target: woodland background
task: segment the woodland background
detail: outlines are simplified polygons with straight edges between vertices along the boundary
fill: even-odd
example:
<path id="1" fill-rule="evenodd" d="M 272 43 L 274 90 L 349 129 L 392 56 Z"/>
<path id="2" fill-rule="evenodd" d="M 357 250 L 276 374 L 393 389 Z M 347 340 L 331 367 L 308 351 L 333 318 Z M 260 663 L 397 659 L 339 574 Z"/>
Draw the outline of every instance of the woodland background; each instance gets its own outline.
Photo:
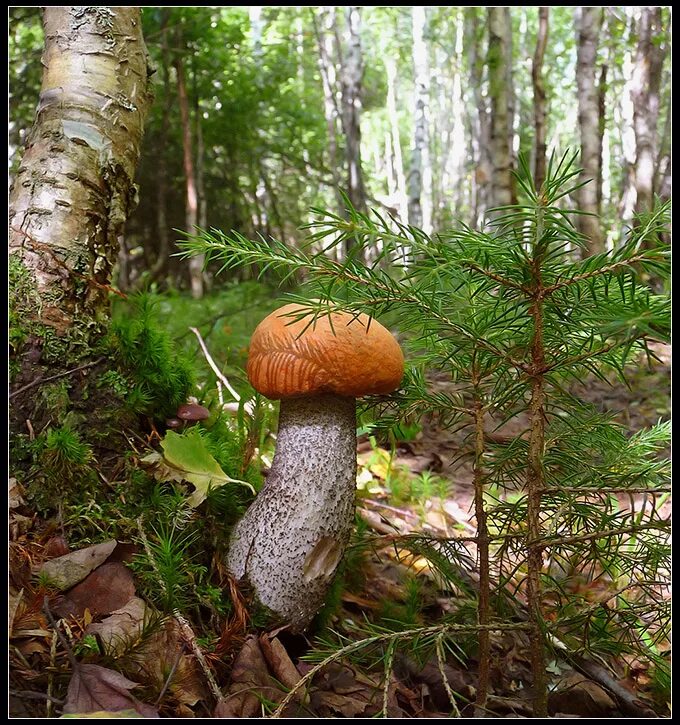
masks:
<path id="1" fill-rule="evenodd" d="M 212 283 L 212 268 L 204 274 L 173 257 L 178 229 L 214 227 L 298 243 L 313 206 L 342 211 L 341 189 L 358 209 L 375 208 L 427 231 L 447 229 L 455 219 L 477 227 L 487 209 L 515 198 L 511 173 L 521 152 L 531 159 L 532 168 L 553 151 L 583 148 L 584 177 L 595 180 L 571 203 L 602 216 L 591 237 L 594 250 L 615 243 L 636 212 L 651 208 L 652 194 L 668 199 L 671 181 L 671 15 L 669 7 L 514 8 L 440 7 L 251 7 L 143 9 L 144 36 L 156 73 L 152 76 L 155 98 L 146 126 L 138 175 L 140 205 L 127 224 L 121 244 L 117 283 L 121 290 L 145 288 L 155 282 L 159 289 L 193 289 L 198 296 Z M 22 142 L 33 120 L 41 75 L 42 35 L 39 8 L 9 8 L 10 172 L 18 166 Z"/>

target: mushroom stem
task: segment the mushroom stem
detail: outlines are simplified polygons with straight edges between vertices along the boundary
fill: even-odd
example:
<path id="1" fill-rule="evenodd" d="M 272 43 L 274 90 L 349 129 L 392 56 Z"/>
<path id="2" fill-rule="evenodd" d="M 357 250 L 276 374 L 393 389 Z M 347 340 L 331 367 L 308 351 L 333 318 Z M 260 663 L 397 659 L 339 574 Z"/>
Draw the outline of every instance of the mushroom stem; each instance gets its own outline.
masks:
<path id="1" fill-rule="evenodd" d="M 322 394 L 310 397 L 282 399 L 280 407 L 277 449 L 265 485 L 232 534 L 227 562 L 229 570 L 239 579 L 247 578 L 260 602 L 299 630 L 307 625 L 321 606 L 349 539 L 353 523 L 356 476 L 356 399 L 330 394 Z"/>

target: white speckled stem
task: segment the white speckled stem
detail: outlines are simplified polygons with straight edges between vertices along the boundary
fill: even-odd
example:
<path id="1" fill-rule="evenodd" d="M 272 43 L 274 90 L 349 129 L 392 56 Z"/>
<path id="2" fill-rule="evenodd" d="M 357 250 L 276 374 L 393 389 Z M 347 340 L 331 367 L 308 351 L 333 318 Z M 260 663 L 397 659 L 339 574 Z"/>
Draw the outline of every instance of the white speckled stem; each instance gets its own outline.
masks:
<path id="1" fill-rule="evenodd" d="M 264 487 L 233 531 L 227 562 L 229 570 L 239 579 L 247 578 L 261 602 L 298 630 L 303 629 L 322 605 L 332 579 L 349 539 L 353 523 L 356 476 L 356 404 L 354 398 L 326 394 L 312 397 L 281 400 L 276 453 Z"/>

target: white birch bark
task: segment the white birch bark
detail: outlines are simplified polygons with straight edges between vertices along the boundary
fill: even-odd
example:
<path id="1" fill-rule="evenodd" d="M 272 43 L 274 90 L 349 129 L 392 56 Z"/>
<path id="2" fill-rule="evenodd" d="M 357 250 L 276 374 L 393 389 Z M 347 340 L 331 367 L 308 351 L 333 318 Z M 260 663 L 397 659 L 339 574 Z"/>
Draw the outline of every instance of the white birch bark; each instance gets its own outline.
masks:
<path id="1" fill-rule="evenodd" d="M 147 54 L 142 35 L 139 7 L 91 7 L 59 6 L 43 8 L 45 39 L 42 86 L 36 116 L 9 198 L 9 253 L 18 257 L 34 278 L 36 290 L 44 301 L 35 312 L 37 322 L 53 328 L 59 336 L 78 325 L 83 342 L 102 331 L 108 317 L 110 282 L 125 221 L 136 204 L 135 172 L 140 153 L 144 122 L 151 100 L 148 84 Z"/>
<path id="2" fill-rule="evenodd" d="M 491 134 L 490 143 L 492 155 L 493 171 L 491 183 L 491 197 L 490 202 L 492 207 L 512 204 L 515 200 L 514 184 L 512 175 L 513 159 L 511 154 L 512 142 L 512 119 L 510 115 L 511 103 L 510 98 L 511 90 L 508 86 L 508 65 L 511 65 L 511 47 L 510 43 L 511 29 L 508 8 L 492 7 L 487 10 L 489 41 L 487 56 L 487 62 L 489 77 L 489 94 L 491 101 Z"/>
<path id="3" fill-rule="evenodd" d="M 598 7 L 580 7 L 576 13 L 576 25 L 578 41 L 577 54 L 576 77 L 578 93 L 578 116 L 580 135 L 581 155 L 580 162 L 582 169 L 579 179 L 581 183 L 588 182 L 577 191 L 577 203 L 580 210 L 596 215 L 598 211 L 598 183 L 601 147 L 598 118 L 597 59 L 597 49 L 603 10 Z M 576 221 L 578 229 L 586 237 L 586 244 L 581 253 L 588 256 L 605 251 L 600 220 L 598 216 L 578 216 Z"/>
<path id="4" fill-rule="evenodd" d="M 413 61 L 415 77 L 415 92 L 414 139 L 408 185 L 409 224 L 423 229 L 428 235 L 432 230 L 432 171 L 429 148 L 429 80 L 430 76 L 427 47 L 424 36 L 427 22 L 426 8 L 421 6 L 413 6 L 412 11 L 413 45 Z"/>

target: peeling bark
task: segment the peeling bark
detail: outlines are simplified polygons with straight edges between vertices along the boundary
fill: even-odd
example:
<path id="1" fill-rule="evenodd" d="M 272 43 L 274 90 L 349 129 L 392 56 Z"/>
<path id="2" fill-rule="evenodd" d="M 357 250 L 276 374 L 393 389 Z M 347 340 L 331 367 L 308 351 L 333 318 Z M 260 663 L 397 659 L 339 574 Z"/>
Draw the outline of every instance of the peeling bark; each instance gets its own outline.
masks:
<path id="1" fill-rule="evenodd" d="M 151 99 L 147 84 L 148 70 L 139 7 L 45 7 L 43 16 L 45 40 L 43 80 L 36 117 L 9 197 L 9 249 L 34 276 L 36 291 L 44 302 L 36 312 L 37 322 L 54 327 L 61 336 L 77 325 L 85 341 L 101 332 L 108 318 L 108 293 L 124 223 L 136 203 L 135 169 L 139 158 L 144 121 Z"/>

